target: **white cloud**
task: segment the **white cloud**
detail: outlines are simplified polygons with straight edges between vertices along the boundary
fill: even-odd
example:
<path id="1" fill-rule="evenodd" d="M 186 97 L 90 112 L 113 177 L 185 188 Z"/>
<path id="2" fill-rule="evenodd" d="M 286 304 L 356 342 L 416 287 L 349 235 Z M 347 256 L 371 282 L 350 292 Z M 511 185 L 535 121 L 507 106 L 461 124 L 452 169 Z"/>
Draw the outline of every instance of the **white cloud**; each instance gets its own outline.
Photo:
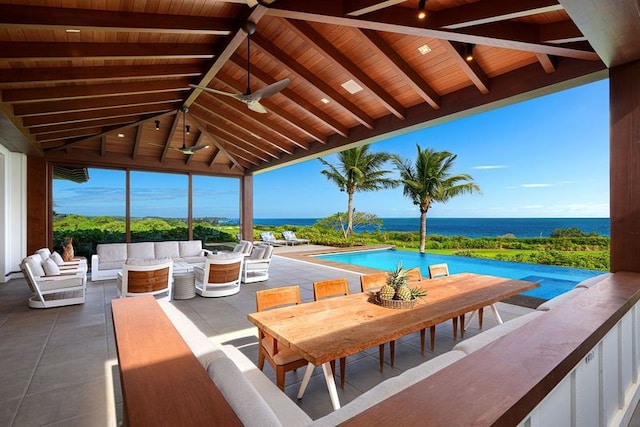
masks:
<path id="1" fill-rule="evenodd" d="M 501 169 L 505 168 L 509 168 L 509 166 L 505 165 L 481 165 L 479 166 L 473 166 L 472 169 L 482 170 Z"/>
<path id="2" fill-rule="evenodd" d="M 521 187 L 526 188 L 539 188 L 552 187 L 553 185 L 554 184 L 536 183 L 532 183 L 530 184 L 522 184 Z"/>

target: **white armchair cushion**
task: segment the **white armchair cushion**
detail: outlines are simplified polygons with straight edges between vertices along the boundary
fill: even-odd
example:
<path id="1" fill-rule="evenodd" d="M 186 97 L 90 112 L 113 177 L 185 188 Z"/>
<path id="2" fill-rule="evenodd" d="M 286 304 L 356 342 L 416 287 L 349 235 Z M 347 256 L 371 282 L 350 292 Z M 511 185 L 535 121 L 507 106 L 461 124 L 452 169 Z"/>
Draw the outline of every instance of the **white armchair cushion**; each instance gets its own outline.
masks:
<path id="1" fill-rule="evenodd" d="M 45 272 L 43 268 L 41 259 L 39 255 L 32 255 L 27 257 L 25 261 L 29 267 L 31 272 L 35 278 L 45 275 Z"/>
<path id="2" fill-rule="evenodd" d="M 266 247 L 259 246 L 255 246 L 249 258 L 252 260 L 259 259 L 263 259 L 266 249 Z"/>
<path id="3" fill-rule="evenodd" d="M 131 258 L 146 259 L 155 258 L 154 247 L 154 242 L 139 242 L 127 244 L 127 254 L 126 258 Z"/>
<path id="4" fill-rule="evenodd" d="M 64 261 L 59 253 L 55 252 L 52 252 L 50 258 L 59 266 L 63 265 L 64 263 Z"/>
<path id="5" fill-rule="evenodd" d="M 60 269 L 59 267 L 54 260 L 50 257 L 45 261 L 42 264 L 44 271 L 47 275 L 59 275 L 60 273 Z"/>
<path id="6" fill-rule="evenodd" d="M 48 249 L 50 248 L 42 248 L 35 251 L 35 254 L 39 255 L 41 258 L 42 262 L 45 262 L 51 255 L 51 251 Z"/>

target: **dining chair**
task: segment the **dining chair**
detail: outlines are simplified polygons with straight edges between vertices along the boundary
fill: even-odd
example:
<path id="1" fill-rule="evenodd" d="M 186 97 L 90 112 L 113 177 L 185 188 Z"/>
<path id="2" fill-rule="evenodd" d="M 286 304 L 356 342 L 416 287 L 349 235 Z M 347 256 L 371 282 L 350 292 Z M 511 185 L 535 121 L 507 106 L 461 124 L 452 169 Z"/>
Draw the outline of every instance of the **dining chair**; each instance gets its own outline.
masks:
<path id="1" fill-rule="evenodd" d="M 376 291 L 386 284 L 388 273 L 384 272 L 376 273 L 365 274 L 360 276 L 361 292 Z M 379 366 L 380 372 L 383 372 L 384 362 L 384 351 L 385 343 L 379 345 Z M 395 352 L 395 340 L 389 341 L 390 353 L 390 363 L 392 367 L 394 366 Z"/>
<path id="2" fill-rule="evenodd" d="M 313 284 L 314 296 L 314 300 L 318 301 L 325 298 L 344 296 L 349 295 L 349 291 L 348 280 L 345 278 L 340 278 L 338 279 L 332 279 L 314 282 Z M 344 388 L 346 365 L 346 357 L 341 357 L 340 362 L 341 388 Z M 335 360 L 331 362 L 331 367 L 335 376 Z"/>
<path id="3" fill-rule="evenodd" d="M 259 328 L 258 368 L 262 371 L 264 366 L 265 358 L 276 372 L 276 384 L 284 392 L 285 377 L 285 373 L 307 365 L 309 363 L 296 352 L 286 347 L 279 348 L 277 340 L 263 330 Z M 300 288 L 296 285 L 256 291 L 256 307 L 258 312 L 278 307 L 301 304 Z"/>
<path id="4" fill-rule="evenodd" d="M 433 264 L 428 266 L 429 274 L 430 279 L 441 277 L 449 276 L 448 264 L 444 263 L 440 263 L 438 264 Z M 452 319 L 453 333 L 454 339 L 457 339 L 458 323 L 458 317 Z M 482 324 L 482 307 L 478 312 L 480 325 Z M 471 321 L 476 312 L 474 312 L 469 320 Z M 462 316 L 460 316 L 461 322 L 462 324 Z M 461 329 L 461 335 L 463 335 L 463 331 Z"/>

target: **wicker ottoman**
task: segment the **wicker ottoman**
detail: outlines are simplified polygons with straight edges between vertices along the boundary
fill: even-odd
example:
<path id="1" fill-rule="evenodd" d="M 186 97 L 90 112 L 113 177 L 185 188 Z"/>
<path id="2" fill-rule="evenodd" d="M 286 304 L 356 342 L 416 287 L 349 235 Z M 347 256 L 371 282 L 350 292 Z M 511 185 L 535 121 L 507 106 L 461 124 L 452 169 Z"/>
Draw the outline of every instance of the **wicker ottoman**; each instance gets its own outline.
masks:
<path id="1" fill-rule="evenodd" d="M 177 300 L 190 299 L 196 297 L 195 288 L 195 276 L 193 272 L 194 271 L 174 274 L 173 292 L 174 294 L 173 298 Z"/>

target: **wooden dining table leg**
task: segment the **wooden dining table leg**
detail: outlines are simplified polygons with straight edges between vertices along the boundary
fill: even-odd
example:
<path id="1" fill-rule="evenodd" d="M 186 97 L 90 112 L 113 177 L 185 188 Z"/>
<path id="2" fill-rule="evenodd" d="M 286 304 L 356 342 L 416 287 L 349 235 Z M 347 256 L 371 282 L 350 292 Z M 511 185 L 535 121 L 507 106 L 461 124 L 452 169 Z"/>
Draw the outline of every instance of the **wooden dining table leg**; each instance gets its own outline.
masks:
<path id="1" fill-rule="evenodd" d="M 322 368 L 327 386 L 329 393 L 333 409 L 336 410 L 340 408 L 340 404 L 337 392 L 337 389 L 331 368 L 330 363 L 323 363 Z"/>
<path id="2" fill-rule="evenodd" d="M 434 351 L 435 345 L 435 341 L 436 327 L 435 325 L 430 327 L 430 343 L 431 351 Z"/>
<path id="3" fill-rule="evenodd" d="M 384 349 L 385 345 L 384 343 L 379 345 L 379 368 L 380 372 L 383 372 L 384 362 Z"/>
<path id="4" fill-rule="evenodd" d="M 462 314 L 460 317 L 460 332 L 462 340 L 464 338 L 465 326 L 465 314 Z"/>
<path id="5" fill-rule="evenodd" d="M 452 320 L 453 324 L 453 334 L 454 340 L 457 340 L 458 324 L 458 317 L 454 317 Z"/>
<path id="6" fill-rule="evenodd" d="M 297 397 L 298 399 L 302 399 L 304 393 L 309 382 L 315 366 L 311 363 L 308 363 L 304 374 L 303 377 Z"/>

